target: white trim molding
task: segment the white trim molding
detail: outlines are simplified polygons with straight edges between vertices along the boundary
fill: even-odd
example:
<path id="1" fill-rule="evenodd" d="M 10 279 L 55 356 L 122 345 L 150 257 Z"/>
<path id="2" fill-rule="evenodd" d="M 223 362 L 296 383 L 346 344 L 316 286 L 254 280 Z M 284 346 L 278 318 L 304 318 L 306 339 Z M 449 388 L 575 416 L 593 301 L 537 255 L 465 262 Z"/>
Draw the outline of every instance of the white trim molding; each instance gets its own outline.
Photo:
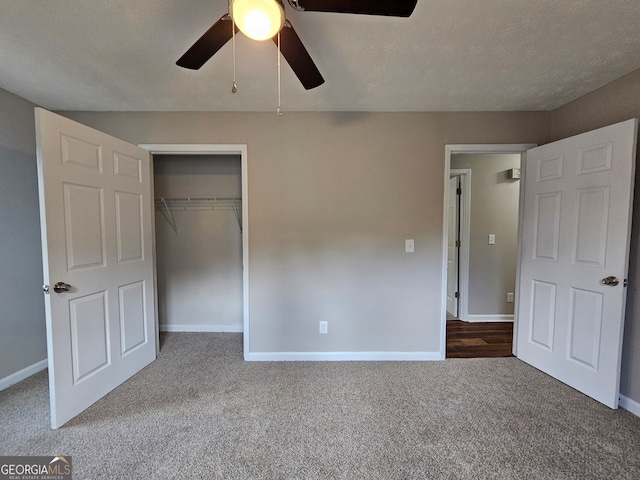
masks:
<path id="1" fill-rule="evenodd" d="M 466 321 L 470 323 L 495 322 L 514 322 L 514 314 L 481 314 L 483 315 L 475 314 L 469 314 Z"/>
<path id="2" fill-rule="evenodd" d="M 377 352 L 372 352 L 252 352 L 247 356 L 245 356 L 245 360 L 250 361 L 428 361 L 443 360 L 440 352 Z"/>
<path id="3" fill-rule="evenodd" d="M 39 372 L 47 368 L 48 364 L 48 360 L 44 359 L 23 369 L 8 376 L 0 380 L 0 391 L 4 390 L 9 387 L 29 377 L 34 374 Z"/>
<path id="4" fill-rule="evenodd" d="M 623 408 L 636 416 L 640 417 L 640 403 L 633 400 L 621 394 L 620 393 L 619 400 L 619 406 Z"/>
<path id="5" fill-rule="evenodd" d="M 216 332 L 239 333 L 243 332 L 243 325 L 191 325 L 169 324 L 160 324 L 158 329 L 162 332 Z"/>
<path id="6" fill-rule="evenodd" d="M 213 155 L 228 154 L 246 154 L 247 148 L 246 144 L 138 144 L 139 147 L 148 151 L 152 154 L 167 155 L 198 155 L 209 154 Z"/>

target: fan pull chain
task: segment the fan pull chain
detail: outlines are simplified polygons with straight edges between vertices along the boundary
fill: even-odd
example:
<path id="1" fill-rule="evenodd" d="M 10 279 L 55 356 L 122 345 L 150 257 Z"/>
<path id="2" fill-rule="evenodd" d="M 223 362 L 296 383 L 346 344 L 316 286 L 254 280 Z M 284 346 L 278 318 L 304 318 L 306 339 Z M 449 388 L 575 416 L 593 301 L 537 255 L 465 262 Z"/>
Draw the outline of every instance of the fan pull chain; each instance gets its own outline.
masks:
<path id="1" fill-rule="evenodd" d="M 280 35 L 280 31 L 278 31 L 278 39 L 277 43 L 278 47 L 277 52 L 277 79 L 278 101 L 278 106 L 276 112 L 278 116 L 282 116 L 283 114 L 281 110 L 281 52 L 280 43 L 281 39 Z"/>
<path id="2" fill-rule="evenodd" d="M 235 20 L 231 17 L 232 35 L 232 45 L 233 67 L 233 82 L 231 91 L 234 95 L 237 91 L 236 76 L 236 60 L 235 37 Z"/>

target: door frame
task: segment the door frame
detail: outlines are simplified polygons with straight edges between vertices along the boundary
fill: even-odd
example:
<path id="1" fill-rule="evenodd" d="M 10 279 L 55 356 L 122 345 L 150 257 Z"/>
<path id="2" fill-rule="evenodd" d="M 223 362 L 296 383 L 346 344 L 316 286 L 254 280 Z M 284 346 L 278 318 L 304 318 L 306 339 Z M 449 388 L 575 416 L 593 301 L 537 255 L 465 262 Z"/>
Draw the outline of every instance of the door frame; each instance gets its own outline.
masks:
<path id="1" fill-rule="evenodd" d="M 458 313 L 457 318 L 464 321 L 468 321 L 468 295 L 462 295 L 463 292 L 468 292 L 469 278 L 469 257 L 470 247 L 469 243 L 470 233 L 471 182 L 472 169 L 450 169 L 450 177 L 455 176 L 460 176 L 460 187 L 462 191 L 462 199 L 459 206 L 459 226 L 460 224 L 459 238 L 461 242 L 458 259 L 458 290 L 461 294 L 458 300 Z"/>
<path id="2" fill-rule="evenodd" d="M 248 220 L 249 216 L 248 211 L 249 198 L 248 187 L 248 160 L 246 144 L 139 144 L 138 146 L 150 152 L 153 172 L 153 159 L 155 155 L 224 155 L 235 154 L 241 157 L 242 227 L 243 291 L 243 354 L 245 361 L 248 357 L 250 341 L 249 280 L 249 243 L 248 239 L 249 231 Z M 156 276 L 155 214 L 156 209 L 152 208 L 153 216 L 153 254 L 154 276 Z M 158 310 L 156 307 L 156 332 L 159 333 L 159 325 Z M 154 294 L 157 307 L 157 280 Z M 157 343 L 155 352 L 159 353 L 159 344 Z M 155 341 L 159 342 L 159 337 L 157 333 Z M 153 191 L 153 174 L 152 176 L 152 193 Z"/>
<path id="3" fill-rule="evenodd" d="M 462 153 L 471 154 L 485 154 L 489 153 L 504 154 L 521 154 L 521 172 L 523 172 L 526 159 L 526 151 L 539 145 L 534 143 L 528 144 L 445 144 L 445 163 L 443 183 L 444 187 L 443 214 L 442 272 L 441 313 L 441 342 L 443 355 L 442 359 L 446 357 L 446 305 L 447 283 L 448 215 L 448 185 L 451 169 L 451 155 Z M 517 244 L 516 275 L 515 293 L 519 291 L 519 283 L 521 256 L 522 223 L 524 204 L 524 179 L 522 178 L 520 183 Z M 514 300 L 514 328 L 512 354 L 517 355 L 517 327 L 518 295 Z"/>

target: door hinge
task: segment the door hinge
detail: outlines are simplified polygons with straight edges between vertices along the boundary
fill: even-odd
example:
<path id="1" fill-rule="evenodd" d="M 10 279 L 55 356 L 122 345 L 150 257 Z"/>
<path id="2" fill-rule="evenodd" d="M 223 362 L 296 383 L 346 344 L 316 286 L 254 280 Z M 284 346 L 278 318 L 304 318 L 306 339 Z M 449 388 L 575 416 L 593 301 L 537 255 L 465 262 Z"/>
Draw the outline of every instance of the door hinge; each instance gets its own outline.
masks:
<path id="1" fill-rule="evenodd" d="M 623 282 L 623 287 L 627 287 L 628 285 L 628 279 L 624 279 Z"/>
<path id="2" fill-rule="evenodd" d="M 458 299 L 460 298 L 460 292 L 455 292 L 454 297 Z"/>
<path id="3" fill-rule="evenodd" d="M 461 195 L 462 194 L 462 190 L 461 187 L 458 187 L 456 191 L 457 195 Z"/>
<path id="4" fill-rule="evenodd" d="M 460 240 L 456 240 L 455 245 L 456 247 L 460 247 L 461 246 L 461 242 Z"/>

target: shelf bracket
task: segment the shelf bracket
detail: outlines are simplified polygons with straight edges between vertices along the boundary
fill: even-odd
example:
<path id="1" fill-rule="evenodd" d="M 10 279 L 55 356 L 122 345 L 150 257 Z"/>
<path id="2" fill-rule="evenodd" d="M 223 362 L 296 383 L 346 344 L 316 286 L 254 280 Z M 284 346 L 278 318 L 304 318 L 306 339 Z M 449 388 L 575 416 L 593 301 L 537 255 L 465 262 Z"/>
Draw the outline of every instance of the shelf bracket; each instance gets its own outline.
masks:
<path id="1" fill-rule="evenodd" d="M 174 217 L 173 216 L 170 210 L 164 197 L 161 197 L 161 200 L 165 208 L 163 211 L 163 209 L 159 209 L 162 214 L 168 222 L 174 231 L 177 236 L 177 232 L 178 234 L 177 228 Z"/>

